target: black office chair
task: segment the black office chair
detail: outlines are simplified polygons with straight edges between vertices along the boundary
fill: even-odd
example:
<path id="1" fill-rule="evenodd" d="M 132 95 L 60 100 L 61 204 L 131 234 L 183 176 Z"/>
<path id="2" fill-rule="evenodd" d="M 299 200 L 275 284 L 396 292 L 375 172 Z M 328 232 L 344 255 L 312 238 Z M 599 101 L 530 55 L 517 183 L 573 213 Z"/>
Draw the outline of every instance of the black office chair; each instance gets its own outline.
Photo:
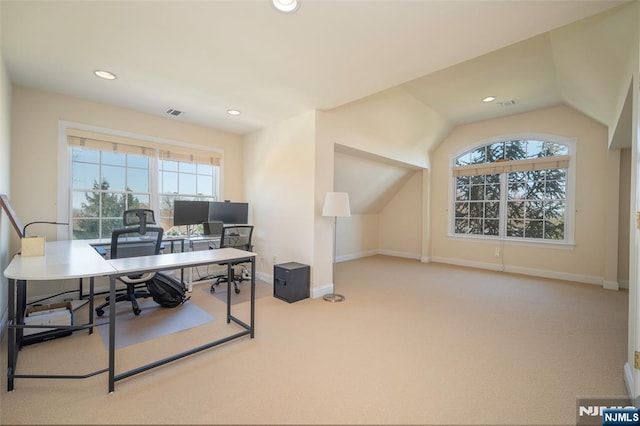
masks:
<path id="1" fill-rule="evenodd" d="M 248 251 L 252 251 L 252 241 L 253 225 L 234 225 L 232 226 L 223 226 L 218 248 L 226 248 L 230 247 Z M 235 292 L 237 295 L 240 291 L 238 284 L 244 280 L 244 274 L 240 273 L 240 277 L 236 276 L 234 267 L 246 263 L 244 262 L 231 263 L 231 276 L 224 275 L 217 278 L 215 283 L 211 284 L 211 293 L 215 293 L 215 287 L 224 282 L 233 282 Z"/>
<path id="2" fill-rule="evenodd" d="M 145 209 L 125 210 L 123 217 L 124 228 L 113 230 L 110 249 L 110 258 L 114 259 L 150 255 L 156 255 L 160 253 L 163 234 L 163 228 L 151 226 L 147 224 L 155 224 L 154 214 L 152 210 Z M 141 285 L 146 283 L 154 277 L 155 271 L 140 274 L 120 277 L 119 280 L 126 284 L 126 292 L 116 295 L 115 302 L 124 301 L 130 301 L 135 315 L 139 315 L 141 311 L 136 298 L 152 297 L 150 293 L 139 289 Z M 111 303 L 108 296 L 106 302 L 95 309 L 97 316 L 103 316 L 105 307 Z"/>

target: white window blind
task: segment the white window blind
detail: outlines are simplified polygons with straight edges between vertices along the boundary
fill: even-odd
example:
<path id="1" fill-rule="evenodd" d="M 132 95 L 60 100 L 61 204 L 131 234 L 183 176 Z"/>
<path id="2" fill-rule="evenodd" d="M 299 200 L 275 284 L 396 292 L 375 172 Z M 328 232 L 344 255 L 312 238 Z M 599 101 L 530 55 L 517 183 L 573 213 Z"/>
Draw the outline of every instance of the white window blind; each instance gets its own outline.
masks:
<path id="1" fill-rule="evenodd" d="M 157 149 L 160 159 L 168 159 L 185 162 L 207 164 L 219 166 L 222 155 L 216 152 L 203 150 L 184 146 L 168 146 L 163 144 L 111 135 L 104 135 L 77 129 L 67 129 L 67 137 L 70 145 L 115 152 L 139 155 L 154 156 Z"/>
<path id="2" fill-rule="evenodd" d="M 543 157 L 531 159 L 517 160 L 509 161 L 507 160 L 490 163 L 483 163 L 461 166 L 456 166 L 452 168 L 453 177 L 497 174 L 505 173 L 540 170 L 568 168 L 570 156 L 565 156 L 557 156 Z"/>

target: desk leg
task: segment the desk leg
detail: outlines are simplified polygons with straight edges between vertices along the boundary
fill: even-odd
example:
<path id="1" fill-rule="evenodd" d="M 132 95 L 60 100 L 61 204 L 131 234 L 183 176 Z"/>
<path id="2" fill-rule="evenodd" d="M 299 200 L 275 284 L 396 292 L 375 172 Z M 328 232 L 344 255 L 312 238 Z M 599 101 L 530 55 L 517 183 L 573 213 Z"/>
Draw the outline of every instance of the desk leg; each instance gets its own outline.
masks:
<path id="1" fill-rule="evenodd" d="M 109 279 L 110 283 L 110 294 L 109 299 L 111 302 L 109 306 L 109 376 L 108 393 L 114 393 L 115 375 L 115 339 L 116 307 L 116 283 L 114 277 L 111 275 Z"/>
<path id="2" fill-rule="evenodd" d="M 231 289 L 232 273 L 233 267 L 230 261 L 227 265 L 227 323 L 229 324 L 231 321 Z"/>
<path id="3" fill-rule="evenodd" d="M 254 339 L 255 323 L 255 295 L 256 291 L 255 276 L 255 257 L 251 257 L 251 299 L 250 328 L 250 337 Z"/>
<path id="4" fill-rule="evenodd" d="M 94 277 L 90 277 L 89 294 L 89 322 L 92 326 L 94 323 L 94 313 L 95 315 L 94 308 Z M 89 329 L 89 335 L 93 334 L 93 327 L 92 327 L 90 328 Z M 82 286 L 82 278 L 81 280 L 81 288 Z"/>
<path id="5" fill-rule="evenodd" d="M 14 390 L 14 381 L 13 376 L 15 372 L 17 358 L 16 333 L 16 328 L 12 327 L 8 327 L 8 339 L 7 362 L 7 391 L 10 392 Z M 8 313 L 9 325 L 16 325 L 16 304 L 15 293 L 16 281 L 13 279 L 9 279 L 8 282 L 9 285 L 8 290 Z"/>

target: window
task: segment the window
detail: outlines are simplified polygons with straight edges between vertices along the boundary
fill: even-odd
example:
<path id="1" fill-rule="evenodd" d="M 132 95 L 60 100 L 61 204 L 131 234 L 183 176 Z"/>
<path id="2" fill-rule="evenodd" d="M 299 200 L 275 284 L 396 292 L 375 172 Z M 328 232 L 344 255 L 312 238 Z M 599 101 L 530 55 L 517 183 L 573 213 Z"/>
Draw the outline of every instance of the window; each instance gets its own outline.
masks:
<path id="1" fill-rule="evenodd" d="M 452 229 L 454 235 L 521 240 L 571 242 L 572 236 L 568 205 L 572 203 L 568 189 L 570 150 L 570 145 L 549 140 L 516 139 L 493 142 L 470 150 L 455 158 L 452 166 L 454 185 Z"/>
<path id="2" fill-rule="evenodd" d="M 156 212 L 156 219 L 165 230 L 166 235 L 186 235 L 186 227 L 173 227 L 173 204 L 176 199 L 214 201 L 218 199 L 219 189 L 219 154 L 215 152 L 200 151 L 178 146 L 170 146 L 106 137 L 102 140 L 93 135 L 87 138 L 84 131 L 67 129 L 70 155 L 69 174 L 70 185 L 69 202 L 72 239 L 109 239 L 113 229 L 122 227 L 122 216 L 125 209 L 150 208 Z"/>

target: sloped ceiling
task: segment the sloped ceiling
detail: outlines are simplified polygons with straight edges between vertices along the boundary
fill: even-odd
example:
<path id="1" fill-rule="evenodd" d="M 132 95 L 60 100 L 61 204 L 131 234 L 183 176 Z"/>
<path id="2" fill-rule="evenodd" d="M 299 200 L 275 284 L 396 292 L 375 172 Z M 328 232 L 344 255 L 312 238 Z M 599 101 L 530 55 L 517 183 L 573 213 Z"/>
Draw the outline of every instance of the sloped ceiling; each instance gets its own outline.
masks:
<path id="1" fill-rule="evenodd" d="M 11 82 L 163 116 L 169 107 L 186 113 L 177 119 L 244 135 L 310 110 L 332 110 L 387 91 L 410 95 L 443 119 L 418 143 L 425 155 L 437 145 L 452 126 L 564 103 L 608 126 L 618 122 L 620 93 L 626 93 L 628 82 L 622 81 L 637 26 L 637 3 L 632 1 L 599 0 L 443 1 L 337 1 L 303 0 L 298 12 L 289 15 L 276 12 L 267 0 L 171 1 L 22 1 L 4 0 L 0 2 L 1 53 Z M 358 152 L 337 152 L 335 190 L 349 190 L 361 212 L 377 212 L 414 166 L 390 165 Z M 95 78 L 91 72 L 101 67 L 117 73 L 118 79 L 109 83 Z M 497 103 L 483 104 L 479 100 L 488 95 L 497 96 Z M 228 108 L 241 109 L 243 114 L 234 118 L 225 113 Z M 616 140 L 625 142 L 624 132 L 616 130 Z"/>
<path id="2" fill-rule="evenodd" d="M 410 81 L 398 86 L 446 119 L 441 128 L 523 112 L 559 104 L 567 104 L 602 124 L 612 127 L 610 146 L 615 149 L 629 147 L 631 142 L 631 95 L 628 78 L 634 43 L 629 41 L 637 37 L 637 15 L 623 9 L 615 9 L 528 39 L 464 62 Z M 365 168 L 357 152 L 341 151 L 340 161 L 336 161 L 335 184 L 337 190 L 347 190 L 359 199 L 369 197 L 360 201 L 360 206 L 366 213 L 378 213 L 389 199 L 388 190 L 402 184 L 414 168 L 406 164 L 404 174 L 397 169 L 392 174 L 388 169 L 389 165 L 369 157 Z M 497 96 L 497 102 L 483 105 L 479 101 L 486 95 Z M 375 182 L 381 189 L 377 199 L 370 182 Z M 442 139 L 437 139 L 426 150 L 433 150 Z M 385 176 L 386 183 L 380 183 L 380 176 Z M 621 99 L 626 101 L 619 105 Z"/>

